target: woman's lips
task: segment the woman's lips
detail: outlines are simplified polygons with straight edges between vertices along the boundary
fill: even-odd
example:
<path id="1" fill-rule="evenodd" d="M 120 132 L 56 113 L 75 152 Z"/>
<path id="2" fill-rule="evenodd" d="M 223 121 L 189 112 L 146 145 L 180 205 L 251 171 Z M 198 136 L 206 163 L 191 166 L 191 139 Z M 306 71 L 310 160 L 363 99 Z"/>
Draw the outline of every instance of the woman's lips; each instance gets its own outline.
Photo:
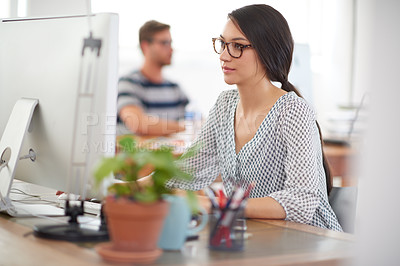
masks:
<path id="1" fill-rule="evenodd" d="M 232 73 L 235 69 L 224 66 L 222 67 L 223 73 Z"/>

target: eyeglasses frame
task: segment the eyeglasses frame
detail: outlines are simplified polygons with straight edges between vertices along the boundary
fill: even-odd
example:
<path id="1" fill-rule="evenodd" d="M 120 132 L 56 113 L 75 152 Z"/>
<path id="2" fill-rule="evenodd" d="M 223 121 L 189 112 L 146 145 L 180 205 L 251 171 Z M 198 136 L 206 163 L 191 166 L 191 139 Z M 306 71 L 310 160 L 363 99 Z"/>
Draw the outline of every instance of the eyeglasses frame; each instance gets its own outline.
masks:
<path id="1" fill-rule="evenodd" d="M 225 49 L 227 49 L 229 55 L 232 57 L 237 59 L 241 57 L 243 53 L 243 50 L 247 48 L 253 48 L 253 47 L 250 43 L 249 45 L 245 45 L 235 42 L 226 42 L 224 41 L 220 38 L 212 38 L 213 45 L 214 51 L 218 54 L 222 54 Z M 234 43 L 239 45 L 241 51 L 239 56 L 233 56 L 230 51 L 229 48 L 229 44 L 232 44 L 230 43 Z M 215 43 L 216 40 L 219 40 L 223 42 L 225 47 L 224 47 L 223 51 L 219 52 L 216 50 Z"/>
<path id="2" fill-rule="evenodd" d="M 149 38 L 148 43 L 152 44 L 150 43 L 156 43 L 160 44 L 164 47 L 172 47 L 172 40 L 163 40 L 153 39 L 154 38 L 150 39 Z"/>

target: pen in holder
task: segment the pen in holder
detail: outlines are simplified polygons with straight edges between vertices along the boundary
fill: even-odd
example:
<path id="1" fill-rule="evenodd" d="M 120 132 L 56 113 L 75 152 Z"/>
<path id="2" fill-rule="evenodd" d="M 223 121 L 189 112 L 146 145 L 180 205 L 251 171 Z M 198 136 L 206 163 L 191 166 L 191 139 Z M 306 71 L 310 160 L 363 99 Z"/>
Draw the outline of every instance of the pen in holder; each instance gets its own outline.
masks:
<path id="1" fill-rule="evenodd" d="M 244 234 L 246 230 L 246 221 L 244 218 L 244 204 L 240 204 L 240 206 L 235 209 L 230 209 L 222 210 L 218 208 L 213 208 L 212 212 L 209 217 L 209 229 L 210 233 L 209 238 L 209 249 L 228 251 L 240 251 L 244 249 Z"/>

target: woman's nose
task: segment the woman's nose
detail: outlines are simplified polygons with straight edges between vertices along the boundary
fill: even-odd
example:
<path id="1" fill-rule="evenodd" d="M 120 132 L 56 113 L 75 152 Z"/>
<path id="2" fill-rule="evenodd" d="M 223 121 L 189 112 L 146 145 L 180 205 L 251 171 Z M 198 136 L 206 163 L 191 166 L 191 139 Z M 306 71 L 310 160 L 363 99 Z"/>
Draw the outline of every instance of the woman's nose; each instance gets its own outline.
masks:
<path id="1" fill-rule="evenodd" d="M 226 46 L 225 48 L 220 55 L 220 60 L 223 61 L 227 61 L 231 60 L 232 57 L 230 56 L 228 52 Z"/>

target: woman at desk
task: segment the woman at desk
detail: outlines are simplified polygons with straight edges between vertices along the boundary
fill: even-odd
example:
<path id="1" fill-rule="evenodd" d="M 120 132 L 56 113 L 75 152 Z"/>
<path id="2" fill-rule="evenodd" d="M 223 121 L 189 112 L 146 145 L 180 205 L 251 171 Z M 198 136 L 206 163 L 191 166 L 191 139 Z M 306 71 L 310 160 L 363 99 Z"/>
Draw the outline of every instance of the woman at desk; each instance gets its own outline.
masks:
<path id="1" fill-rule="evenodd" d="M 196 156 L 186 160 L 184 166 L 194 171 L 194 180 L 190 182 L 175 181 L 168 183 L 172 187 L 187 190 L 199 190 L 210 185 L 220 173 L 227 195 L 231 194 L 235 184 L 243 182 L 256 184 L 250 195 L 244 214 L 250 218 L 284 219 L 339 231 L 342 230 L 328 201 L 328 192 L 331 188 L 330 172 L 323 154 L 320 131 L 313 111 L 295 88 L 288 80 L 288 75 L 291 64 L 294 44 L 289 27 L 285 19 L 278 11 L 267 5 L 251 5 L 235 10 L 229 16 L 221 36 L 212 39 L 215 51 L 219 56 L 225 82 L 231 85 L 235 84 L 237 89 L 222 92 L 212 109 L 199 137 L 194 144 L 201 143 L 201 147 Z M 201 204 L 210 209 L 208 199 L 201 197 Z M 281 88 L 273 85 L 272 81 L 281 82 Z"/>

